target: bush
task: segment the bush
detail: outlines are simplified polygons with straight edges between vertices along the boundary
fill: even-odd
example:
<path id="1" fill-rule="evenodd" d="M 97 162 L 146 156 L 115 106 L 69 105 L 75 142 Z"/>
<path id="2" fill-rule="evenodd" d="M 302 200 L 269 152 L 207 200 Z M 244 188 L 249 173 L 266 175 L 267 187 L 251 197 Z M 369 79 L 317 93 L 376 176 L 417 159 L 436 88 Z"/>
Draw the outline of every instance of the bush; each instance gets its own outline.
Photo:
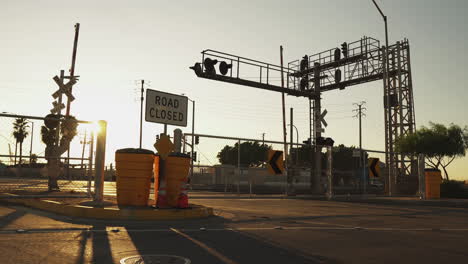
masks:
<path id="1" fill-rule="evenodd" d="M 441 197 L 444 198 L 464 198 L 468 199 L 468 191 L 464 186 L 464 182 L 460 181 L 450 180 L 445 180 L 441 183 L 440 187 Z"/>

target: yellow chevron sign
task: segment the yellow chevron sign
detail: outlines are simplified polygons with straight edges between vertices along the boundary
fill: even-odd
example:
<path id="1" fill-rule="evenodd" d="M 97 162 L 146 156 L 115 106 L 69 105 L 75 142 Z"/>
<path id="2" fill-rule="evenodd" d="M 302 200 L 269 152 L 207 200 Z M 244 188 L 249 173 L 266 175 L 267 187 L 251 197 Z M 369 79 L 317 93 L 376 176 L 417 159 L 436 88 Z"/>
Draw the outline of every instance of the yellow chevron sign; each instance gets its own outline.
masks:
<path id="1" fill-rule="evenodd" d="M 379 158 L 369 158 L 368 161 L 369 174 L 369 178 L 376 178 L 380 177 L 380 173 Z"/>
<path id="2" fill-rule="evenodd" d="M 267 167 L 268 171 L 272 174 L 283 174 L 284 170 L 283 151 L 272 150 L 268 150 L 268 160 Z"/>

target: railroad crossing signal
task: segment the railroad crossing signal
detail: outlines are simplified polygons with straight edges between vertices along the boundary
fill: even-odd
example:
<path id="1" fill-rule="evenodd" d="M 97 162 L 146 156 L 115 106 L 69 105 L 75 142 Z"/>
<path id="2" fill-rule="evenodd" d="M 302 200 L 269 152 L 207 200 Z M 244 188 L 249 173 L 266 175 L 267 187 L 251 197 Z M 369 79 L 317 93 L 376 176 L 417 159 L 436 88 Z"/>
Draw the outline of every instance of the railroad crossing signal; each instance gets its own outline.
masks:
<path id="1" fill-rule="evenodd" d="M 283 151 L 272 150 L 268 150 L 268 160 L 267 167 L 268 171 L 272 174 L 283 174 L 284 170 Z"/>
<path id="2" fill-rule="evenodd" d="M 380 177 L 380 173 L 379 158 L 369 158 L 368 161 L 369 173 L 369 177 L 372 178 L 378 178 Z"/>
<path id="3" fill-rule="evenodd" d="M 54 76 L 53 79 L 59 87 L 59 89 L 55 92 L 52 95 L 54 99 L 55 99 L 60 96 L 61 93 L 65 94 L 69 99 L 71 101 L 75 100 L 75 97 L 72 95 L 71 90 L 73 85 L 76 84 L 76 81 L 73 77 L 67 84 L 63 84 L 58 76 Z"/>
<path id="4" fill-rule="evenodd" d="M 65 108 L 65 105 L 63 103 L 59 103 L 55 101 L 53 103 L 53 108 L 49 111 L 53 114 L 58 114 L 61 110 Z"/>

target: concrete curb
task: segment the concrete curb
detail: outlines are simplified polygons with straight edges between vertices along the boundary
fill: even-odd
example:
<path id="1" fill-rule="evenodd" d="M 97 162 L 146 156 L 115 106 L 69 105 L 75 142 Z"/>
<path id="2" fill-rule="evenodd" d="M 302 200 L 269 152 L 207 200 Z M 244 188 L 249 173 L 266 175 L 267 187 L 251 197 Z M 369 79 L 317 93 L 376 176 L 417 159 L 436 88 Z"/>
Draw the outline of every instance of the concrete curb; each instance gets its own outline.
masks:
<path id="1" fill-rule="evenodd" d="M 387 199 L 380 199 L 376 198 L 372 199 L 372 198 L 368 199 L 362 198 L 363 199 L 356 198 L 348 199 L 340 198 L 338 199 L 333 199 L 333 201 L 342 202 L 360 203 L 377 204 L 388 205 L 411 206 L 426 206 L 437 207 L 460 208 L 468 208 L 468 202 L 464 201 L 458 201 L 436 200 L 409 200 Z"/>
<path id="2" fill-rule="evenodd" d="M 146 208 L 142 209 L 134 208 L 99 208 L 77 205 L 67 205 L 57 201 L 34 199 L 6 199 L 8 203 L 18 204 L 50 212 L 70 217 L 113 220 L 132 220 L 136 221 L 165 220 L 177 220 L 188 219 L 205 218 L 213 215 L 213 208 L 196 205 L 189 209 L 158 209 Z"/>

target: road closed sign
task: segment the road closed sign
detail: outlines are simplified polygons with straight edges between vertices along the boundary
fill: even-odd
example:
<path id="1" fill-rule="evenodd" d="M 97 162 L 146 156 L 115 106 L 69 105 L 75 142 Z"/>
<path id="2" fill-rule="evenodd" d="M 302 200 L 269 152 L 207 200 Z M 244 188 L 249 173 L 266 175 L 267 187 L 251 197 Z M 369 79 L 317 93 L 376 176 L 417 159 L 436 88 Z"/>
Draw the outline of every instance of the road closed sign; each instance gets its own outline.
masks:
<path id="1" fill-rule="evenodd" d="M 163 92 L 154 90 L 146 89 L 146 102 L 145 121 L 171 125 L 180 126 L 187 127 L 187 117 L 188 99 L 186 96 L 182 96 Z"/>

